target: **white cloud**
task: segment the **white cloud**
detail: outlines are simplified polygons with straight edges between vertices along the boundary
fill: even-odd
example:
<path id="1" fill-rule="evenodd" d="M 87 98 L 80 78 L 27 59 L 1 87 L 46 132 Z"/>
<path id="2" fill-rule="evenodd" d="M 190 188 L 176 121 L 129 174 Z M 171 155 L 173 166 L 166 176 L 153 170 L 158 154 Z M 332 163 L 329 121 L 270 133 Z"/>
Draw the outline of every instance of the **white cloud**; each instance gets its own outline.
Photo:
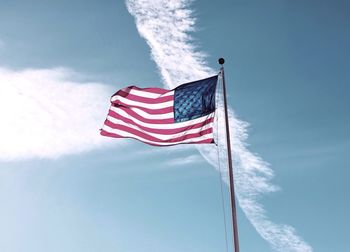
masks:
<path id="1" fill-rule="evenodd" d="M 127 0 L 127 6 L 130 13 L 134 16 L 139 33 L 146 41 L 151 49 L 152 55 L 168 88 L 173 88 L 177 84 L 205 77 L 214 73 L 216 71 L 209 68 L 205 61 L 205 55 L 197 50 L 189 33 L 195 30 L 195 21 L 189 8 L 192 1 L 188 0 L 175 0 L 171 1 L 165 0 Z M 240 206 L 252 224 L 258 232 L 275 250 L 283 252 L 309 252 L 313 249 L 300 237 L 296 233 L 294 229 L 288 225 L 276 224 L 268 219 L 262 204 L 258 200 L 260 195 L 275 191 L 279 189 L 268 181 L 273 177 L 273 172 L 267 163 L 258 156 L 252 153 L 246 148 L 247 128 L 248 124 L 238 119 L 230 108 L 230 116 L 231 138 L 235 170 L 236 190 Z M 198 148 L 203 157 L 218 170 L 218 159 L 215 146 L 202 146 Z M 222 124 L 222 110 L 220 108 L 218 124 Z M 225 153 L 221 152 L 221 163 L 225 160 Z M 224 133 L 219 131 L 220 139 L 224 139 Z M 219 142 L 219 150 L 223 147 L 225 143 Z M 225 175 L 228 171 L 223 171 Z"/>
<path id="2" fill-rule="evenodd" d="M 171 166 L 175 166 L 186 165 L 201 162 L 203 161 L 203 157 L 199 155 L 195 154 L 184 157 L 171 159 L 165 163 L 167 164 L 166 165 Z"/>
<path id="3" fill-rule="evenodd" d="M 96 83 L 85 83 L 74 81 L 75 75 L 72 71 L 63 68 L 49 69 L 30 69 L 19 71 L 14 71 L 0 67 L 0 113 L 1 117 L 0 132 L 0 160 L 5 160 L 29 158 L 55 158 L 63 155 L 84 152 L 111 143 L 109 139 L 99 136 L 99 130 L 107 113 L 109 98 L 112 92 L 108 86 Z"/>

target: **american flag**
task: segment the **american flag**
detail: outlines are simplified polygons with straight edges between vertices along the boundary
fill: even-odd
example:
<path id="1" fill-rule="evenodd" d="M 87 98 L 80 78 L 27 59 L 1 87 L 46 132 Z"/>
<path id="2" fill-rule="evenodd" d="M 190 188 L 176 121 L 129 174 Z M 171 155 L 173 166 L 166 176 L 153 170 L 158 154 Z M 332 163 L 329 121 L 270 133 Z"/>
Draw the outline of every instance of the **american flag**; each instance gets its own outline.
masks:
<path id="1" fill-rule="evenodd" d="M 215 112 L 215 95 L 218 76 L 216 75 L 205 79 L 183 84 L 172 90 L 168 90 L 159 88 L 139 88 L 135 86 L 130 86 L 117 91 L 111 98 L 111 105 L 106 119 L 100 133 L 104 136 L 119 138 L 133 138 L 148 144 L 158 146 L 167 146 L 179 144 L 202 143 L 214 143 L 213 127 Z"/>

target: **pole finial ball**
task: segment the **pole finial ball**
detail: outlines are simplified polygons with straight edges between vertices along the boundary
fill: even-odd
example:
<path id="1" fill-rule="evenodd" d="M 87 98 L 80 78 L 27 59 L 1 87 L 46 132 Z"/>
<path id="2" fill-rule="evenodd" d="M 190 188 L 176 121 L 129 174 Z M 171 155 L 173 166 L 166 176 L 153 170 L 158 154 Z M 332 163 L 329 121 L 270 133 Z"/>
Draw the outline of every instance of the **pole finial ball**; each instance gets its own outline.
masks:
<path id="1" fill-rule="evenodd" d="M 219 58 L 218 63 L 221 65 L 223 65 L 225 62 L 224 58 Z"/>

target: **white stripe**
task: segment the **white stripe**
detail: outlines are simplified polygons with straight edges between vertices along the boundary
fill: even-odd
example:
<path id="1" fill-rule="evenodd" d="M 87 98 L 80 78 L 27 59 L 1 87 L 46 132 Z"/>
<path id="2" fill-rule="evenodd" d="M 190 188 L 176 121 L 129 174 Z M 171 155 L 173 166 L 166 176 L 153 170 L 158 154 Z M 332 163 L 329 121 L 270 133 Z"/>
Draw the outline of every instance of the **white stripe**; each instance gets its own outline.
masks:
<path id="1" fill-rule="evenodd" d="M 164 94 L 153 93 L 151 92 L 141 90 L 131 89 L 128 93 L 138 96 L 146 98 L 158 98 L 163 97 L 170 96 L 174 95 L 174 91 L 173 90 L 168 92 Z"/>
<path id="2" fill-rule="evenodd" d="M 134 138 L 140 140 L 140 141 L 152 144 L 162 145 L 164 146 L 177 144 L 182 143 L 196 142 L 209 139 L 213 139 L 213 133 L 209 133 L 201 136 L 187 139 L 181 141 L 171 142 L 162 142 L 152 141 L 148 140 L 136 135 L 132 134 L 132 133 L 121 130 L 116 130 L 104 125 L 103 130 L 109 133 L 113 133 L 121 136 L 124 137 Z"/>
<path id="3" fill-rule="evenodd" d="M 185 130 L 178 133 L 172 134 L 163 134 L 153 133 L 143 129 L 135 125 L 126 123 L 120 120 L 111 117 L 107 117 L 107 120 L 111 121 L 113 123 L 126 126 L 130 128 L 132 128 L 150 136 L 157 138 L 161 140 L 167 140 L 180 137 L 185 135 L 198 133 L 202 131 L 213 127 L 213 122 L 207 124 L 201 127 L 192 129 Z M 108 126 L 107 127 L 114 131 L 111 132 L 113 133 L 117 130 Z"/>
<path id="4" fill-rule="evenodd" d="M 112 101 L 120 100 L 122 102 L 130 106 L 136 106 L 149 109 L 160 109 L 170 107 L 174 106 L 173 105 L 173 100 L 165 102 L 158 103 L 154 104 L 146 103 L 141 102 L 128 99 L 124 97 L 117 95 L 115 96 L 113 96 Z"/>
<path id="5" fill-rule="evenodd" d="M 190 126 L 194 124 L 200 123 L 215 116 L 215 111 L 210 114 L 194 119 L 188 121 L 175 123 L 165 124 L 158 124 L 146 123 L 139 120 L 133 117 L 129 114 L 126 112 L 122 110 L 120 110 L 118 114 L 135 122 L 135 123 L 145 127 L 156 129 L 173 129 Z M 112 120 L 118 120 L 108 115 L 106 118 L 112 122 L 115 122 Z"/>
<path id="6" fill-rule="evenodd" d="M 150 114 L 140 109 L 136 108 L 127 108 L 130 109 L 137 114 L 142 117 L 146 119 L 169 119 L 174 118 L 174 112 L 167 113 L 161 114 Z M 119 114 L 121 110 L 121 109 L 117 107 L 111 106 L 111 110 Z"/>

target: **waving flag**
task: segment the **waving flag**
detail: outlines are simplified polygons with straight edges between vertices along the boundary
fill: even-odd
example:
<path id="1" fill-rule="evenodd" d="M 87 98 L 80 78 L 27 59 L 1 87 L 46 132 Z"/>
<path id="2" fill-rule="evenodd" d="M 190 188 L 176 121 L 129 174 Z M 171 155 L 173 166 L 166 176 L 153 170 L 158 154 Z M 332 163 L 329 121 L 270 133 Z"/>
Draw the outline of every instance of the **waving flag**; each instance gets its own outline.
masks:
<path id="1" fill-rule="evenodd" d="M 111 98 L 111 105 L 107 117 L 101 130 L 101 135 L 110 137 L 121 138 L 133 138 L 148 144 L 158 146 L 166 146 L 179 144 L 200 143 L 214 143 L 213 127 L 215 112 L 215 95 L 218 76 L 208 78 L 181 85 L 172 90 L 168 90 L 159 88 L 139 88 L 135 86 L 126 87 L 116 92 Z"/>

